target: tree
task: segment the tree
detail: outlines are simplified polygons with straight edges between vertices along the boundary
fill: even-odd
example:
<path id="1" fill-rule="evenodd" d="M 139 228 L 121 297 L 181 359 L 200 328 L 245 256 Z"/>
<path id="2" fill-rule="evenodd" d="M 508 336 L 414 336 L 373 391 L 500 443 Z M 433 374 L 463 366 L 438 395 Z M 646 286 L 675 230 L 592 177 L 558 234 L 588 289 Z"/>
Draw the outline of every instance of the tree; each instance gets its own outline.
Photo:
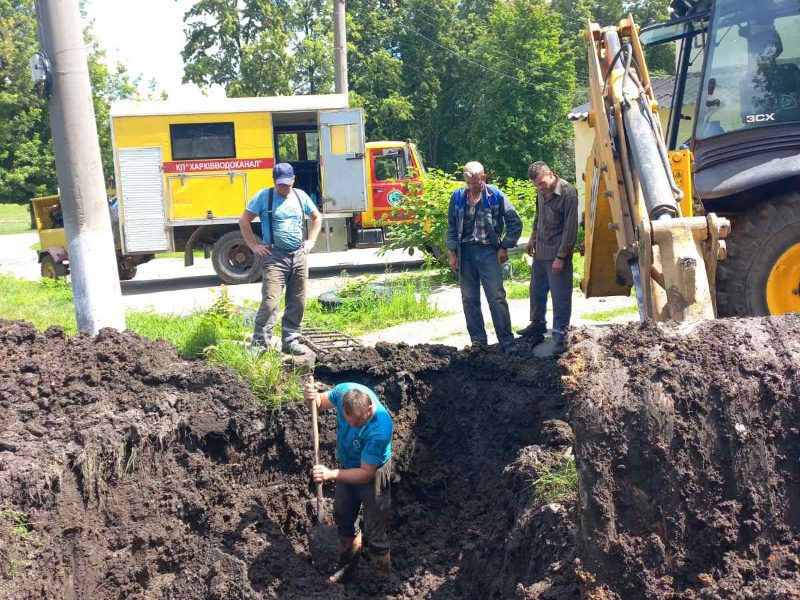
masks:
<path id="1" fill-rule="evenodd" d="M 0 129 L 0 202 L 26 203 L 30 198 L 47 193 L 55 187 L 56 175 L 46 101 L 33 93 L 28 62 L 30 58 L 38 49 L 38 35 L 32 0 L 0 0 L 0 122 L 4 123 Z"/>
<path id="2" fill-rule="evenodd" d="M 220 85 L 224 87 L 228 97 L 245 97 L 290 94 L 293 60 L 287 53 L 290 38 L 287 32 L 290 23 L 282 9 L 287 2 L 278 0 L 200 0 L 185 15 L 187 42 L 182 54 L 185 64 L 183 83 L 194 83 L 201 87 Z"/>
<path id="3" fill-rule="evenodd" d="M 291 28 L 294 33 L 292 43 L 295 69 L 292 84 L 295 93 L 322 94 L 332 92 L 334 80 L 332 30 L 332 0 L 296 0 L 291 7 L 290 18 Z"/>
<path id="4" fill-rule="evenodd" d="M 474 55 L 485 65 L 493 65 L 493 70 L 481 74 L 478 94 L 464 145 L 475 158 L 482 161 L 500 177 L 525 177 L 527 165 L 536 160 L 544 160 L 560 173 L 574 172 L 572 156 L 560 152 L 566 139 L 571 138 L 571 128 L 566 116 L 574 100 L 575 76 L 570 49 L 562 46 L 559 20 L 545 0 L 511 0 L 499 4 L 490 16 L 486 33 L 476 45 Z"/>
<path id="5" fill-rule="evenodd" d="M 35 95 L 30 77 L 29 60 L 39 49 L 38 30 L 33 0 L 0 0 L 0 121 L 3 125 L 0 129 L 0 202 L 27 203 L 31 198 L 56 192 L 57 182 L 47 100 Z M 90 25 L 84 33 L 87 46 L 87 57 L 104 171 L 107 178 L 113 176 L 113 160 L 109 122 L 109 110 L 111 101 L 137 96 L 140 78 L 131 79 L 123 64 L 111 72 L 105 63 L 105 54 L 92 34 Z M 155 89 L 151 81 L 151 93 Z"/>

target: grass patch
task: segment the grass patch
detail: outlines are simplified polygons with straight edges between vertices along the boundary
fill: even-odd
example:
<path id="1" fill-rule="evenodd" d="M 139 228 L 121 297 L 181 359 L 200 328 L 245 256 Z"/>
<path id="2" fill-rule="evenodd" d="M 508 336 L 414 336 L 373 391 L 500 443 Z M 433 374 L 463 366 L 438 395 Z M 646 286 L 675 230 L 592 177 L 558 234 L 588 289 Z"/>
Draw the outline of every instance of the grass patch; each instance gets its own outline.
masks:
<path id="1" fill-rule="evenodd" d="M 25 320 L 31 322 L 38 330 L 43 330 L 52 325 L 59 325 L 69 336 L 77 332 L 77 326 L 74 311 L 71 286 L 64 280 L 53 281 L 48 279 L 37 281 L 27 281 L 0 274 L 0 317 L 11 320 Z"/>
<path id="2" fill-rule="evenodd" d="M 616 317 L 631 314 L 638 314 L 638 306 L 629 306 L 608 310 L 582 314 L 580 318 L 596 321 L 608 321 Z"/>
<path id="3" fill-rule="evenodd" d="M 23 560 L 18 556 L 24 556 L 30 546 L 40 547 L 41 543 L 34 532 L 35 524 L 31 522 L 26 514 L 20 511 L 7 507 L 0 512 L 0 525 L 7 531 L 9 543 L 6 547 L 0 547 L 0 565 L 2 565 L 2 576 L 12 583 L 19 584 L 24 582 L 26 569 L 31 565 L 28 561 Z"/>
<path id="4" fill-rule="evenodd" d="M 22 233 L 32 231 L 30 224 L 30 213 L 27 205 L 11 204 L 0 204 L 0 235 Z"/>
<path id="5" fill-rule="evenodd" d="M 305 326 L 341 331 L 351 335 L 359 335 L 409 322 L 423 321 L 450 315 L 450 313 L 440 311 L 431 297 L 431 278 L 402 275 L 383 284 L 389 292 L 383 294 L 377 293 L 370 286 L 375 283 L 374 279 L 367 277 L 353 281 L 345 280 L 342 291 L 343 303 L 333 308 L 326 308 L 317 299 L 308 300 L 305 315 Z"/>
<path id="6" fill-rule="evenodd" d="M 578 486 L 578 476 L 574 456 L 570 454 L 569 456 L 563 457 L 554 464 L 542 472 L 537 479 L 531 481 L 535 496 L 541 503 L 548 504 L 554 502 L 563 502 L 576 498 Z"/>
<path id="7" fill-rule="evenodd" d="M 258 400 L 259 407 L 263 410 L 273 412 L 278 411 L 285 402 L 300 402 L 303 396 L 302 389 L 309 372 L 305 369 L 294 367 L 287 370 L 284 364 L 283 354 L 271 350 L 261 353 L 251 349 L 239 342 L 227 339 L 206 349 L 205 353 L 208 363 L 218 365 L 227 365 L 233 368 L 242 380 L 247 383 Z"/>
<path id="8" fill-rule="evenodd" d="M 170 253 L 159 253 L 155 254 L 155 259 L 171 258 L 180 259 L 184 259 L 186 253 L 182 252 L 172 252 Z M 194 258 L 204 258 L 205 255 L 203 250 L 194 250 L 193 253 Z"/>

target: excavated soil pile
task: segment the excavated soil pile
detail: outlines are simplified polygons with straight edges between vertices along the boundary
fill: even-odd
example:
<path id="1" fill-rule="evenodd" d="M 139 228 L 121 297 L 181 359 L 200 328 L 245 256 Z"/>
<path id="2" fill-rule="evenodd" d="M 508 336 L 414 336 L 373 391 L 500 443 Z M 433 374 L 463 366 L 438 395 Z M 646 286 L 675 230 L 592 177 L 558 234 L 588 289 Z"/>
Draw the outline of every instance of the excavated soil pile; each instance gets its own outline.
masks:
<path id="1" fill-rule="evenodd" d="M 507 598 L 578 599 L 579 593 L 573 567 L 576 529 L 572 503 L 542 505 L 530 483 L 571 449 L 573 435 L 564 421 L 565 410 L 557 370 L 552 360 L 512 359 L 491 352 L 473 355 L 442 347 L 381 346 L 351 354 L 317 370 L 318 379 L 328 384 L 354 379 L 374 387 L 395 417 L 394 460 L 393 575 L 385 579 L 372 576 L 364 561 L 347 584 L 329 586 L 311 563 L 306 544 L 314 506 L 308 473 L 311 465 L 310 419 L 305 406 L 290 404 L 273 416 L 258 412 L 254 398 L 232 371 L 180 360 L 172 346 L 104 329 L 96 338 L 80 335 L 68 339 L 55 327 L 39 335 L 29 323 L 0 322 L 0 598 L 94 599 L 298 599 L 327 598 L 434 599 Z M 335 422 L 331 414 L 322 414 L 321 431 L 323 461 L 331 463 L 335 447 Z"/>
<path id="2" fill-rule="evenodd" d="M 800 597 L 800 315 L 773 318 L 706 322 L 685 335 L 649 324 L 616 328 L 600 339 L 582 341 L 564 364 L 580 481 L 578 573 L 586 599 L 736 599 L 781 600 Z"/>

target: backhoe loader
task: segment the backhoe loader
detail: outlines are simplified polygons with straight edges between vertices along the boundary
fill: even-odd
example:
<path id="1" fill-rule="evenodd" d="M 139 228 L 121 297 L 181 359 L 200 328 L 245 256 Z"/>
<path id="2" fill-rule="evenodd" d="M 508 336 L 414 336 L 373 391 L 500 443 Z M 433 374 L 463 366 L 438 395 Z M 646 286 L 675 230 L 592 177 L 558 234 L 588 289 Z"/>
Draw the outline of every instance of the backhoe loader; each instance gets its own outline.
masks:
<path id="1" fill-rule="evenodd" d="M 681 322 L 732 316 L 755 316 L 800 311 L 800 0 L 673 0 L 673 20 L 641 31 L 630 16 L 615 27 L 587 26 L 591 106 L 588 122 L 597 135 L 583 176 L 587 185 L 586 230 L 586 270 L 582 286 L 587 296 L 627 295 L 635 287 L 641 318 Z M 678 44 L 677 74 L 668 132 L 662 131 L 642 46 L 672 42 Z M 691 137 L 680 140 L 681 122 L 693 120 Z M 686 114 L 685 105 L 696 104 L 694 114 Z M 699 89 L 696 103 L 687 90 Z M 688 86 L 692 78 L 699 78 L 699 85 Z"/>

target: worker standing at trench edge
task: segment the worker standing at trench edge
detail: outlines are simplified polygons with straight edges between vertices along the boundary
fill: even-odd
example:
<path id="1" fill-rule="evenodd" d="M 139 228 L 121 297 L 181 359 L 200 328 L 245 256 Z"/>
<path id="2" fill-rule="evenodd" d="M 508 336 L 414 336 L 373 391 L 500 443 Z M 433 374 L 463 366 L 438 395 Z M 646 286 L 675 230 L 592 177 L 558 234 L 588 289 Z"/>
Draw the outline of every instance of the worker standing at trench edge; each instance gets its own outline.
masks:
<path id="1" fill-rule="evenodd" d="M 544 162 L 538 161 L 529 165 L 528 176 L 537 188 L 536 213 L 530 238 L 526 248 L 527 254 L 533 258 L 530 287 L 530 324 L 517 332 L 524 337 L 528 337 L 535 345 L 542 342 L 547 329 L 545 320 L 548 291 L 552 295 L 553 311 L 552 337 L 554 342 L 553 354 L 563 354 L 566 349 L 566 330 L 571 320 L 572 292 L 573 254 L 578 232 L 578 203 L 577 192 L 571 184 L 556 176 Z"/>
<path id="2" fill-rule="evenodd" d="M 315 401 L 319 410 L 335 409 L 337 414 L 337 452 L 340 468 L 331 469 L 323 465 L 313 465 L 312 476 L 315 482 L 336 481 L 334 515 L 338 529 L 340 558 L 339 568 L 345 566 L 361 550 L 362 536 L 357 527 L 359 512 L 363 506 L 363 538 L 369 550 L 374 570 L 385 575 L 391 571 L 391 557 L 388 536 L 391 497 L 390 484 L 393 422 L 389 413 L 372 390 L 358 383 L 345 383 L 337 385 L 327 393 L 318 393 L 313 383 L 308 383 L 304 390 L 305 400 L 310 404 Z"/>
<path id="3" fill-rule="evenodd" d="M 472 161 L 465 164 L 463 172 L 465 186 L 455 191 L 450 198 L 448 213 L 447 247 L 450 252 L 449 262 L 451 270 L 458 272 L 463 306 L 467 327 L 473 349 L 478 350 L 485 348 L 488 340 L 481 307 L 480 288 L 483 287 L 502 353 L 512 354 L 516 350 L 502 273 L 502 264 L 508 261 L 508 249 L 515 247 L 522 230 L 522 220 L 501 189 L 485 184 L 486 176 L 482 163 Z"/>
<path id="4" fill-rule="evenodd" d="M 261 258 L 262 278 L 262 301 L 256 317 L 252 345 L 256 349 L 268 348 L 274 329 L 281 295 L 286 287 L 285 309 L 282 322 L 282 351 L 294 355 L 305 355 L 307 350 L 299 342 L 302 332 L 302 321 L 306 304 L 306 287 L 308 276 L 308 255 L 313 248 L 321 230 L 322 218 L 315 205 L 306 193 L 294 187 L 295 177 L 292 165 L 280 162 L 273 169 L 274 187 L 261 190 L 254 195 L 239 220 L 239 226 L 245 241 L 253 253 Z M 260 217 L 263 243 L 258 243 L 254 236 L 251 223 L 256 216 Z M 303 242 L 303 222 L 306 215 L 312 220 L 312 226 L 307 240 Z"/>

